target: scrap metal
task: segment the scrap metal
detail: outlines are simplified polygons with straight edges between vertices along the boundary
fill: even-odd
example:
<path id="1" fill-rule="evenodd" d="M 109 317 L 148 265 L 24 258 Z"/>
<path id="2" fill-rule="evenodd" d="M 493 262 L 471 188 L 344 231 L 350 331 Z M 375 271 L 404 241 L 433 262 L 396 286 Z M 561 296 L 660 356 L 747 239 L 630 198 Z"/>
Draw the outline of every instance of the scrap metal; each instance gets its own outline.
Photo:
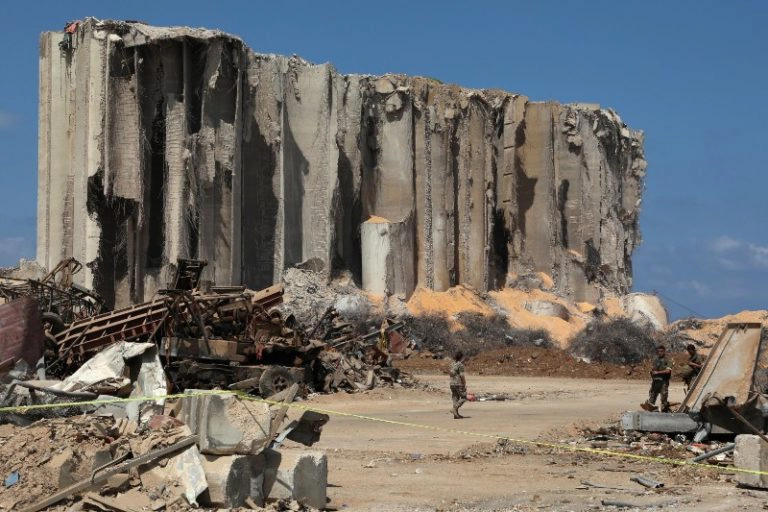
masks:
<path id="1" fill-rule="evenodd" d="M 60 330 L 63 326 L 79 319 L 86 318 L 99 314 L 106 309 L 103 300 L 98 294 L 73 283 L 73 276 L 82 270 L 82 264 L 74 258 L 69 258 L 62 261 L 52 270 L 41 279 L 20 279 L 8 277 L 0 277 L 0 297 L 9 302 L 24 297 L 32 297 L 36 300 L 41 312 L 50 314 L 49 320 L 59 324 L 57 330 Z"/>
<path id="2" fill-rule="evenodd" d="M 0 305 L 0 371 L 12 368 L 18 360 L 24 360 L 31 369 L 43 355 L 44 347 L 44 338 L 40 312 L 37 301 L 31 297 L 25 296 L 17 299 L 7 304 Z"/>
<path id="3" fill-rule="evenodd" d="M 768 341 L 763 334 L 763 326 L 759 323 L 729 323 L 710 352 L 702 368 L 677 411 L 673 413 L 666 413 L 635 411 L 624 413 L 621 422 L 623 429 L 644 431 L 696 433 L 697 438 L 704 438 L 712 433 L 751 433 L 758 432 L 762 435 L 768 426 L 768 398 L 765 394 L 768 369 Z"/>

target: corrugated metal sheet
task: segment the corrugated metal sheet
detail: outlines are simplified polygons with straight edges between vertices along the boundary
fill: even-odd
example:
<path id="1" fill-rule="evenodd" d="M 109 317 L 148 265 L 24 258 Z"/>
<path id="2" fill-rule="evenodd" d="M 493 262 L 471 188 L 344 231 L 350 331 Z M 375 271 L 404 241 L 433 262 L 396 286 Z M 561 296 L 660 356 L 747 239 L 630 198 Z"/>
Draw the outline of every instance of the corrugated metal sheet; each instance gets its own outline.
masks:
<path id="1" fill-rule="evenodd" d="M 40 312 L 36 300 L 30 297 L 24 297 L 0 306 L 0 362 L 10 359 L 18 360 L 23 358 L 32 368 L 44 353 L 44 336 Z"/>

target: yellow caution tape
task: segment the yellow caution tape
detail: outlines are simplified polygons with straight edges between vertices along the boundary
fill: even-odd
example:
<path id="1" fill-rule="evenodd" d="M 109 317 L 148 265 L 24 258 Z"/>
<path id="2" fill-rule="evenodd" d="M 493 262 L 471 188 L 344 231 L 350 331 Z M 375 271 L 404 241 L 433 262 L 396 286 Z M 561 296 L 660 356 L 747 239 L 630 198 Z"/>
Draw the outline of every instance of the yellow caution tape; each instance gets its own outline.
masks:
<path id="1" fill-rule="evenodd" d="M 585 447 L 567 444 L 514 438 L 497 434 L 482 433 L 410 422 L 388 419 L 309 406 L 297 403 L 287 403 L 252 396 L 242 391 L 210 390 L 145 397 L 134 397 L 46 404 L 37 404 L 24 406 L 4 407 L 0 408 L 0 413 L 14 413 L 23 414 L 34 410 L 123 403 L 162 400 L 201 396 L 231 396 L 250 401 L 259 402 L 274 406 L 280 406 L 326 414 L 332 416 L 339 416 L 405 427 L 486 439 L 500 440 L 519 445 L 530 446 L 619 458 L 678 466 L 684 466 L 714 470 L 722 472 L 761 475 L 768 475 L 768 471 L 753 470 L 741 468 L 716 466 L 700 462 L 657 456 L 635 454 L 604 449 Z"/>
<path id="2" fill-rule="evenodd" d="M 122 403 L 152 401 L 199 396 L 222 395 L 232 395 L 239 396 L 243 393 L 239 391 L 217 390 L 201 390 L 192 392 L 151 396 L 134 397 L 94 400 L 66 402 L 61 402 L 45 404 L 35 404 L 20 406 L 4 407 L 0 407 L 0 414 L 5 413 L 13 413 L 24 414 L 30 411 L 49 409 L 63 408 L 96 405 L 94 406 Z"/>

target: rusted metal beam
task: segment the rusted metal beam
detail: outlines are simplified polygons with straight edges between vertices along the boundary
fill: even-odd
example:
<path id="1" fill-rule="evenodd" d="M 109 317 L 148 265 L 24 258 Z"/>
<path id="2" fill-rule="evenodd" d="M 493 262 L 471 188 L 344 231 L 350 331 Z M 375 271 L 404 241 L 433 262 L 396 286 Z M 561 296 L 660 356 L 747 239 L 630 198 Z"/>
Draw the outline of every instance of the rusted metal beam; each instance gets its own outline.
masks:
<path id="1" fill-rule="evenodd" d="M 22 510 L 22 512 L 36 512 L 52 505 L 73 495 L 98 485 L 105 481 L 113 475 L 125 472 L 132 468 L 149 463 L 195 444 L 198 439 L 197 434 L 186 438 L 172 445 L 129 460 L 123 463 L 114 466 L 92 478 L 88 478 L 77 483 L 57 493 Z"/>

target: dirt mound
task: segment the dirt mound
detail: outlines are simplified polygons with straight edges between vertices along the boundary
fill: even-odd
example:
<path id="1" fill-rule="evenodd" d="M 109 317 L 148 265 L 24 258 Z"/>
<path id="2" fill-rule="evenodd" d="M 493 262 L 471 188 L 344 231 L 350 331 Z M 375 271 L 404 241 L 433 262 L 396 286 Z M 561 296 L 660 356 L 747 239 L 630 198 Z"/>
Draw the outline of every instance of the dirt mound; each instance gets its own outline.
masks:
<path id="1" fill-rule="evenodd" d="M 466 313 L 483 315 L 490 318 L 496 315 L 504 315 L 511 328 L 525 330 L 538 330 L 543 329 L 549 332 L 551 339 L 564 347 L 569 339 L 585 327 L 592 315 L 583 313 L 576 305 L 562 299 L 553 293 L 538 289 L 522 289 L 506 288 L 502 290 L 481 294 L 467 287 L 458 286 L 443 292 L 436 292 L 422 288 L 418 288 L 406 305 L 411 316 L 436 315 L 443 315 L 457 324 L 462 324 L 459 314 Z M 553 311 L 560 311 L 559 315 L 541 313 L 541 304 L 550 304 Z"/>
<path id="2" fill-rule="evenodd" d="M 576 305 L 564 300 L 549 292 L 535 289 L 529 291 L 509 288 L 489 293 L 489 297 L 508 315 L 510 324 L 514 327 L 524 329 L 544 329 L 548 331 L 553 339 L 559 343 L 562 348 L 570 338 L 585 327 L 591 315 L 582 313 Z M 567 312 L 567 320 L 561 317 L 538 314 L 532 306 L 533 304 L 550 303 L 556 307 Z"/>
<path id="3" fill-rule="evenodd" d="M 758 310 L 756 311 L 743 311 L 739 313 L 715 319 L 700 319 L 688 318 L 676 321 L 669 327 L 694 341 L 697 345 L 707 348 L 712 347 L 717 341 L 728 323 L 761 323 L 764 327 L 768 327 L 768 310 Z"/>
<path id="4" fill-rule="evenodd" d="M 458 286 L 443 292 L 438 292 L 419 287 L 412 295 L 407 304 L 408 311 L 411 315 L 442 314 L 449 317 L 464 312 L 491 315 L 495 312 L 482 297 L 474 291 L 464 286 Z"/>

